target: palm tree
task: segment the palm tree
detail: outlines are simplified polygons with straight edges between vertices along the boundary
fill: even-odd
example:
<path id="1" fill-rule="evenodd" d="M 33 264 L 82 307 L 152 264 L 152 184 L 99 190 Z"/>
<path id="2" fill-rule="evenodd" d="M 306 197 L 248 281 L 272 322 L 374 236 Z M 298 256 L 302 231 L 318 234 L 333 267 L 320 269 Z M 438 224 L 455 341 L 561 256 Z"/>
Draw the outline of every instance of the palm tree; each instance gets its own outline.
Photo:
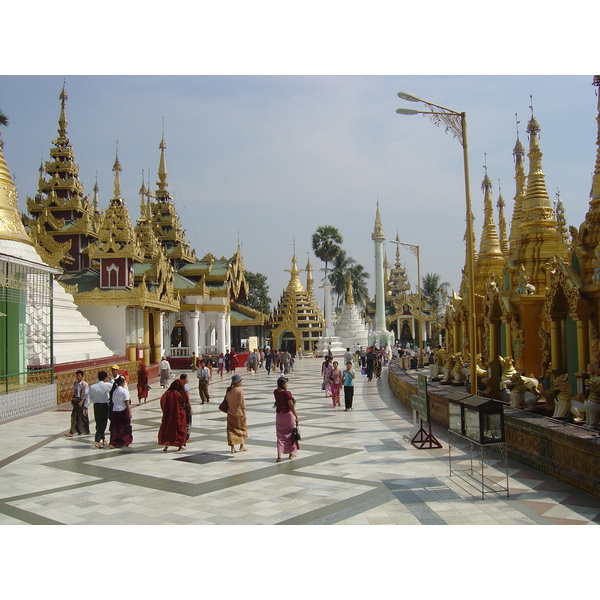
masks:
<path id="1" fill-rule="evenodd" d="M 352 278 L 352 287 L 355 304 L 359 306 L 364 307 L 369 300 L 369 292 L 367 286 L 366 280 L 370 277 L 369 273 L 365 271 L 363 266 L 357 263 L 351 266 L 346 273 Z"/>
<path id="2" fill-rule="evenodd" d="M 329 276 L 329 280 L 333 287 L 333 292 L 337 295 L 338 299 L 337 305 L 340 306 L 343 301 L 346 292 L 348 272 L 349 268 L 357 262 L 354 259 L 348 256 L 345 250 L 341 249 L 332 261 L 332 267 Z"/>
<path id="3" fill-rule="evenodd" d="M 0 110 L 0 125 L 7 126 L 9 121 L 8 117 L 3 113 L 1 109 Z M 3 140 L 0 139 L 0 148 L 3 148 L 4 144 L 3 145 Z"/>
<path id="4" fill-rule="evenodd" d="M 342 237 L 337 228 L 329 225 L 318 227 L 312 238 L 312 247 L 315 254 L 319 259 L 325 262 L 325 276 L 327 279 L 328 271 L 328 263 L 332 261 L 341 250 L 340 245 L 343 241 Z"/>
<path id="5" fill-rule="evenodd" d="M 423 300 L 431 305 L 433 314 L 439 318 L 440 314 L 440 310 L 444 307 L 447 289 L 451 285 L 447 282 L 440 282 L 441 278 L 439 274 L 431 273 L 427 273 L 422 279 L 422 284 L 421 291 Z"/>

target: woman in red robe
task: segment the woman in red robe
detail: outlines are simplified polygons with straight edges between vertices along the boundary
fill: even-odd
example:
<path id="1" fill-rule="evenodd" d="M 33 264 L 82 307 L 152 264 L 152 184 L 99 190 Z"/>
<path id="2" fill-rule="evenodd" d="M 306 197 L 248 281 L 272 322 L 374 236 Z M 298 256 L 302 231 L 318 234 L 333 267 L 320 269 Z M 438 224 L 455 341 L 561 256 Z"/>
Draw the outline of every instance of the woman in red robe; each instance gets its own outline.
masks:
<path id="1" fill-rule="evenodd" d="M 174 380 L 168 389 L 161 398 L 160 403 L 163 414 L 161 424 L 158 435 L 158 444 L 164 446 L 163 451 L 167 451 L 169 446 L 177 446 L 179 451 L 186 447 L 187 433 L 187 423 L 185 407 L 188 401 L 186 393 L 184 389 L 182 380 L 178 378 Z"/>
<path id="2" fill-rule="evenodd" d="M 138 397 L 138 404 L 142 404 L 142 399 L 145 403 L 147 400 L 149 387 L 149 377 L 148 368 L 142 363 L 140 363 L 138 369 L 137 393 Z"/>

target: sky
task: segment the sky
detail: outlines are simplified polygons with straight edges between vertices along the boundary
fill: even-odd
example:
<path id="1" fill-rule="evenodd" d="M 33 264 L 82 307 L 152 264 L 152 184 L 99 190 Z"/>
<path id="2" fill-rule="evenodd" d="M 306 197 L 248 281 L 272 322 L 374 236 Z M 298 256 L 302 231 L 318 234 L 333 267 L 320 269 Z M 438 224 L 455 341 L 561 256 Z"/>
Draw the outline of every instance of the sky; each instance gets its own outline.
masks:
<path id="1" fill-rule="evenodd" d="M 301 268 L 305 265 L 313 233 L 319 225 L 335 225 L 344 237 L 343 248 L 370 273 L 373 292 L 374 250 L 371 234 L 379 201 L 389 260 L 394 261 L 396 230 L 401 241 L 420 246 L 421 273 L 434 272 L 457 288 L 464 261 L 465 198 L 462 151 L 459 142 L 421 116 L 395 115 L 398 106 L 416 107 L 396 97 L 401 90 L 467 114 L 471 192 L 478 245 L 481 231 L 483 197 L 480 187 L 486 164 L 496 200 L 500 186 L 510 221 L 514 192 L 513 150 L 518 128 L 525 147 L 532 102 L 538 124 L 548 194 L 552 200 L 559 189 L 569 223 L 578 227 L 586 214 L 596 153 L 597 113 L 592 77 L 597 70 L 597 28 L 600 4 L 571 0 L 567 9 L 524 0 L 485 4 L 464 0 L 449 4 L 432 0 L 425 4 L 371 0 L 368 5 L 337 0 L 305 0 L 301 3 L 266 0 L 198 3 L 114 0 L 92 3 L 63 0 L 61 4 L 33 1 L 3 5 L 0 47 L 0 108 L 11 120 L 2 133 L 5 157 L 18 189 L 20 211 L 37 189 L 38 170 L 56 136 L 62 84 L 66 80 L 68 131 L 86 193 L 91 194 L 97 174 L 102 209 L 112 196 L 114 159 L 118 140 L 122 192 L 133 220 L 138 216 L 142 169 L 155 182 L 162 132 L 167 144 L 168 184 L 187 234 L 198 255 L 232 256 L 240 240 L 247 270 L 267 274 L 273 303 L 277 301 L 288 280 L 294 241 Z M 241 575 L 278 595 L 290 586 L 290 570 L 269 568 L 286 542 L 294 548 L 294 591 L 386 593 L 398 584 L 397 563 L 402 563 L 402 588 L 421 588 L 429 572 L 413 542 L 422 531 L 381 527 L 360 529 L 360 548 L 353 529 L 346 545 L 339 528 L 284 530 L 261 528 L 262 545 L 246 534 L 232 559 Z M 210 570 L 203 570 L 203 589 L 220 589 L 223 574 L 230 575 L 231 536 L 202 528 L 203 540 L 210 540 Z M 427 530 L 437 545 L 467 551 L 471 568 L 487 556 L 461 544 L 454 528 Z M 329 567 L 343 546 L 355 547 L 361 563 L 349 576 Z M 527 545 L 536 556 L 556 541 L 556 531 L 527 529 Z M 128 530 L 128 543 L 143 557 L 150 541 L 156 547 L 157 529 Z M 44 560 L 35 561 L 40 588 L 63 585 L 61 573 Z M 493 533 L 495 547 L 508 552 L 515 539 L 515 528 L 496 528 Z M 571 581 L 553 579 L 544 588 L 546 598 L 563 597 Z M 513 573 L 522 593 L 539 593 L 541 580 Z M 27 551 L 48 548 L 55 540 L 40 544 L 40 529 L 32 528 Z M 402 260 L 416 286 L 416 258 L 403 248 Z M 590 533 L 569 529 L 569 543 L 587 544 Z M 438 560 L 435 571 L 454 575 L 452 562 Z M 153 591 L 170 583 L 151 576 L 145 585 Z M 128 577 L 140 592 L 141 579 Z M 315 270 L 323 266 L 311 255 Z"/>
<path id="2" fill-rule="evenodd" d="M 482 225 L 484 164 L 492 182 L 494 203 L 500 190 L 506 203 L 505 214 L 509 228 L 515 190 L 513 152 L 517 134 L 528 149 L 527 124 L 533 111 L 541 128 L 540 141 L 548 194 L 553 201 L 559 191 L 569 224 L 579 227 L 586 213 L 596 152 L 597 102 L 591 76 L 381 75 L 169 75 L 161 76 L 103 75 L 5 75 L 0 77 L 0 107 L 11 120 L 3 132 L 5 158 L 18 188 L 20 211 L 26 211 L 26 198 L 36 194 L 40 161 L 49 159 L 49 149 L 56 138 L 62 85 L 67 88 L 67 129 L 85 192 L 91 196 L 97 176 L 100 208 L 106 208 L 113 193 L 115 152 L 122 166 L 121 189 L 133 222 L 138 216 L 142 176 L 156 188 L 160 141 L 164 130 L 169 188 L 189 242 L 200 258 L 209 252 L 218 257 L 234 255 L 239 239 L 247 270 L 267 275 L 271 300 L 276 303 L 288 281 L 294 243 L 300 268 L 305 268 L 309 255 L 318 281 L 323 264 L 311 250 L 311 236 L 320 225 L 337 226 L 343 238 L 342 248 L 371 274 L 369 289 L 374 293 L 375 267 L 373 231 L 377 202 L 386 235 L 385 250 L 391 263 L 395 262 L 395 239 L 420 247 L 421 276 L 433 271 L 457 289 L 464 263 L 465 192 L 463 155 L 459 141 L 421 115 L 405 116 L 395 114 L 396 107 L 418 107 L 397 97 L 397 91 L 407 90 L 422 98 L 467 114 L 470 184 L 478 246 Z M 400 255 L 415 290 L 417 279 L 416 257 L 404 246 Z"/>

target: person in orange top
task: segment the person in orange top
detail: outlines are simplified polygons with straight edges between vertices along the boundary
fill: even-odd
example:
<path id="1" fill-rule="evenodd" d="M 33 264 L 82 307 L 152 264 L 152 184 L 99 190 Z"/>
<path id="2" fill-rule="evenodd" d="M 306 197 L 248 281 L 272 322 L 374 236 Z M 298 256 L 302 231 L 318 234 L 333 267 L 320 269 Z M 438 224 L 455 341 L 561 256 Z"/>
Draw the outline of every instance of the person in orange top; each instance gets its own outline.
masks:
<path id="1" fill-rule="evenodd" d="M 231 449 L 231 453 L 236 453 L 235 445 L 239 444 L 239 451 L 246 451 L 244 443 L 248 436 L 246 419 L 244 390 L 242 388 L 242 378 L 239 374 L 232 375 L 231 385 L 227 388 L 226 397 L 228 403 L 227 422 L 227 435 L 228 443 Z"/>

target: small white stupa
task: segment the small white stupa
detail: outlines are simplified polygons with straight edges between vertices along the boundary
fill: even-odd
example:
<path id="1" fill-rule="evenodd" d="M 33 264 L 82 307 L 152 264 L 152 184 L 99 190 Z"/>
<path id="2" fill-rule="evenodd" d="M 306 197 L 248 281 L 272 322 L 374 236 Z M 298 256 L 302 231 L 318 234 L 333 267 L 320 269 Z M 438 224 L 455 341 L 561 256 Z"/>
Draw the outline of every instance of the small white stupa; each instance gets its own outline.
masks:
<path id="1" fill-rule="evenodd" d="M 321 357 L 330 353 L 335 358 L 339 358 L 343 357 L 346 351 L 346 347 L 342 345 L 341 337 L 336 336 L 334 325 L 334 321 L 332 317 L 331 303 L 331 290 L 333 286 L 329 282 L 326 275 L 322 288 L 324 291 L 324 306 L 325 328 L 321 337 L 317 343 L 316 348 L 316 355 Z"/>
<path id="2" fill-rule="evenodd" d="M 351 279 L 349 277 L 348 281 L 345 302 L 335 328 L 336 336 L 339 337 L 344 348 L 349 348 L 352 353 L 357 346 L 367 347 L 368 343 L 368 330 L 364 321 L 361 317 L 356 306 L 353 294 Z"/>

